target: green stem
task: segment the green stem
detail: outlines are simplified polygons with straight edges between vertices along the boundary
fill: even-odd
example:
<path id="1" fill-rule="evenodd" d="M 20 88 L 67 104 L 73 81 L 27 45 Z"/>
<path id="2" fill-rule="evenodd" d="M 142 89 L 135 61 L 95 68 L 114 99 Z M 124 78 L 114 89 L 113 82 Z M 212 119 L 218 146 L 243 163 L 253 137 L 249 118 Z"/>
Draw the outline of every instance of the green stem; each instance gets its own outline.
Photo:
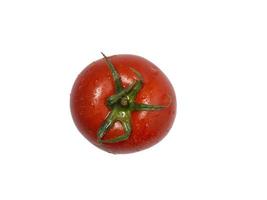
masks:
<path id="1" fill-rule="evenodd" d="M 143 85 L 143 78 L 141 74 L 135 69 L 131 67 L 130 68 L 135 74 L 138 79 L 131 84 L 127 88 L 123 88 L 119 74 L 116 70 L 114 66 L 108 58 L 102 53 L 103 56 L 111 72 L 114 81 L 115 87 L 115 94 L 111 96 L 107 99 L 107 104 L 111 110 L 108 114 L 106 118 L 100 127 L 97 134 L 97 140 L 99 144 L 106 143 L 115 143 L 127 140 L 130 136 L 132 130 L 131 127 L 131 113 L 137 111 L 154 111 L 163 109 L 168 106 L 156 105 L 144 104 L 135 102 L 136 97 Z M 124 134 L 114 138 L 110 139 L 103 139 L 106 133 L 113 125 L 117 121 L 122 124 L 124 130 Z"/>
<path id="2" fill-rule="evenodd" d="M 101 52 L 101 53 L 103 56 L 112 74 L 113 79 L 115 83 L 115 87 L 116 93 L 118 93 L 123 89 L 120 77 L 114 66 L 109 60 L 104 53 Z"/>
<path id="3" fill-rule="evenodd" d="M 129 86 L 127 86 L 129 87 L 122 90 L 118 93 L 109 97 L 107 101 L 107 104 L 110 106 L 114 104 L 130 91 L 131 91 L 133 87 L 134 87 L 136 83 L 135 82 L 133 83 Z"/>
<path id="4" fill-rule="evenodd" d="M 134 110 L 137 111 L 149 111 L 160 110 L 166 107 L 167 106 L 157 105 L 143 104 L 139 104 L 135 103 L 133 107 Z"/>

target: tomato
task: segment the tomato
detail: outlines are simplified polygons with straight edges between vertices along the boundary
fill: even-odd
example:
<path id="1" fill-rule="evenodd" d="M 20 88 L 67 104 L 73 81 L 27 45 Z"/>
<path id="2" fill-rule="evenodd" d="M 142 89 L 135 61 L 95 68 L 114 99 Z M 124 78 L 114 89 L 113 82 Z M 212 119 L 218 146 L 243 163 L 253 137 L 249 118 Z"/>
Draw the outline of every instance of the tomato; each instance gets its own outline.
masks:
<path id="1" fill-rule="evenodd" d="M 71 93 L 70 104 L 72 116 L 75 123 L 80 132 L 92 143 L 96 146 L 108 152 L 116 154 L 119 153 L 130 153 L 142 150 L 152 146 L 158 142 L 167 134 L 173 123 L 176 112 L 176 99 L 174 90 L 168 78 L 151 62 L 141 57 L 133 55 L 116 55 L 107 57 L 103 54 L 103 58 L 92 63 L 81 72 L 74 83 Z"/>

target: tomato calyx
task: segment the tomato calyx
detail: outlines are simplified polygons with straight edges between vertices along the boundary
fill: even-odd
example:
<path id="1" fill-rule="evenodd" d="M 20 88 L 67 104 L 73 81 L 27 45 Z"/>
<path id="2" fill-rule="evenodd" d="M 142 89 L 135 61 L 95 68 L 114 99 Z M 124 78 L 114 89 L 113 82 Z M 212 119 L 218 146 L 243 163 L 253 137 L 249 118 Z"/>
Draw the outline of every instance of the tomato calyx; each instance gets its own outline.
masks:
<path id="1" fill-rule="evenodd" d="M 131 113 L 134 111 L 151 111 L 160 110 L 168 106 L 158 105 L 145 104 L 135 103 L 135 99 L 138 93 L 141 89 L 143 85 L 143 77 L 138 71 L 131 67 L 130 68 L 135 74 L 138 79 L 131 84 L 125 88 L 123 86 L 119 75 L 111 61 L 102 53 L 103 57 L 111 72 L 115 86 L 115 94 L 110 96 L 107 100 L 106 104 L 110 111 L 102 124 L 99 129 L 97 135 L 97 139 L 98 143 L 115 143 L 123 141 L 128 139 L 132 131 L 131 126 Z M 124 134 L 112 139 L 102 139 L 107 131 L 114 125 L 116 121 L 120 122 L 124 130 Z"/>

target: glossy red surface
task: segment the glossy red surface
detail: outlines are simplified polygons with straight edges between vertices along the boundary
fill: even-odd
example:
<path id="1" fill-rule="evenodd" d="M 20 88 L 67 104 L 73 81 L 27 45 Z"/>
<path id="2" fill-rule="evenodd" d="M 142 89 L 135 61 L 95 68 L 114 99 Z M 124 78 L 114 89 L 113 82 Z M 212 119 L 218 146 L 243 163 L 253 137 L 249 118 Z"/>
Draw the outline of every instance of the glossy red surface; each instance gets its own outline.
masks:
<path id="1" fill-rule="evenodd" d="M 72 116 L 77 127 L 82 134 L 91 142 L 96 146 L 106 151 L 113 153 L 129 153 L 139 151 L 150 147 L 158 142 L 167 134 L 173 123 L 176 112 L 176 101 L 174 89 L 165 75 L 151 62 L 141 57 L 132 55 L 118 55 L 109 57 L 109 58 L 120 75 L 124 87 L 128 86 L 136 79 L 138 79 L 130 67 L 134 68 L 141 73 L 144 79 L 143 87 L 137 95 L 136 102 L 140 103 L 169 106 L 164 109 L 156 111 L 136 111 L 132 113 L 131 123 L 132 125 L 132 132 L 130 136 L 127 140 L 116 143 L 108 144 L 104 143 L 100 145 L 97 141 L 97 132 L 101 124 L 105 119 L 109 111 L 106 105 L 106 99 L 110 96 L 115 93 L 114 82 L 112 78 L 111 73 L 103 58 L 94 62 L 85 68 L 79 75 L 76 80 L 72 89 L 70 103 Z M 112 128 L 105 134 L 104 139 L 110 139 L 124 133 L 120 123 L 116 122 Z"/>

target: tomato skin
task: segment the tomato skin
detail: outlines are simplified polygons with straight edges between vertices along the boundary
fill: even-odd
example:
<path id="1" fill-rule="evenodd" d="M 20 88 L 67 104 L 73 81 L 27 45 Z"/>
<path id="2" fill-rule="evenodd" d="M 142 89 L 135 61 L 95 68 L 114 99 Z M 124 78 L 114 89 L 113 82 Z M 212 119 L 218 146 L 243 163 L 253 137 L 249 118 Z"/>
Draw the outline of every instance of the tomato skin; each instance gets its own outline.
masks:
<path id="1" fill-rule="evenodd" d="M 176 99 L 174 90 L 171 84 L 165 75 L 151 62 L 141 57 L 133 55 L 117 55 L 108 57 L 119 73 L 124 88 L 128 86 L 137 79 L 136 74 L 130 68 L 132 67 L 142 74 L 144 83 L 142 88 L 136 98 L 136 102 L 146 104 L 163 105 L 168 106 L 162 110 L 152 111 L 136 111 L 132 112 L 131 119 L 132 131 L 130 136 L 127 140 L 116 143 L 97 143 L 97 133 L 99 128 L 110 111 L 106 104 L 107 98 L 115 93 L 115 85 L 110 71 L 104 59 L 97 60 L 85 68 L 78 76 L 73 86 L 71 93 L 70 104 L 72 116 L 75 123 L 80 132 L 92 143 L 96 146 L 111 153 L 130 153 L 142 150 L 150 147 L 157 143 L 167 134 L 173 123 L 176 112 Z M 119 122 L 116 122 L 112 128 L 105 134 L 104 139 L 110 139 L 123 134 L 124 130 Z"/>

